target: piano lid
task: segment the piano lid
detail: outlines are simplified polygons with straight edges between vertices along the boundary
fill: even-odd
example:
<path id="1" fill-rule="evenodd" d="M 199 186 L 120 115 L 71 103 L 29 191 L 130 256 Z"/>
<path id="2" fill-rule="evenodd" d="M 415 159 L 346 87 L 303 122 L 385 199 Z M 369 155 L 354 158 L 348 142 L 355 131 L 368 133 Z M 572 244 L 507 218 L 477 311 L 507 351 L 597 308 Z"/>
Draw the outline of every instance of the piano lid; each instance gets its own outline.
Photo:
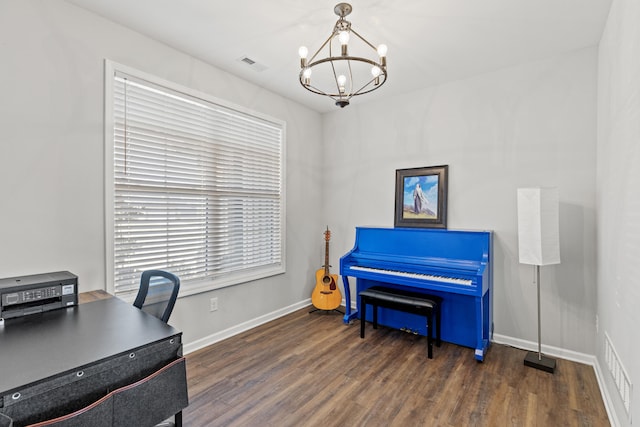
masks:
<path id="1" fill-rule="evenodd" d="M 470 231 L 439 229 L 405 228 L 390 228 L 356 227 L 356 236 L 354 248 L 341 258 L 341 269 L 343 263 L 350 264 L 389 262 L 401 264 L 428 265 L 439 265 L 452 268 L 476 270 L 488 262 L 490 249 L 491 231 Z"/>

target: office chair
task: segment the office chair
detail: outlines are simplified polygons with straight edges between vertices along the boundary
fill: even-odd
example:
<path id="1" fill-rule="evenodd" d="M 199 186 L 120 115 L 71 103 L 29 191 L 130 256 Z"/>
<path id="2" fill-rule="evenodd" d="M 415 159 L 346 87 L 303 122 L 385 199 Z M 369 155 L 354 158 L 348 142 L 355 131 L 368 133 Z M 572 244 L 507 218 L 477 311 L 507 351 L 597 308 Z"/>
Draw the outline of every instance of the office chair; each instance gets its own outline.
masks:
<path id="1" fill-rule="evenodd" d="M 175 304 L 177 298 L 180 285 L 180 279 L 172 273 L 161 270 L 147 270 L 142 273 L 139 291 L 133 304 L 136 307 L 154 316 L 167 323 Z"/>

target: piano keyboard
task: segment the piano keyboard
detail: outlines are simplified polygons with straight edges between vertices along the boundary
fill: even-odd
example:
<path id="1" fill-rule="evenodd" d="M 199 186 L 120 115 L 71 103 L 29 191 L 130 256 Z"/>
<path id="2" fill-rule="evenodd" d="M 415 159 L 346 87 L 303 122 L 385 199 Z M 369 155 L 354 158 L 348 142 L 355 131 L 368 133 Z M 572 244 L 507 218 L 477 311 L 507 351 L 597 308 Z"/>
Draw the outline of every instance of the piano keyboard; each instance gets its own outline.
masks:
<path id="1" fill-rule="evenodd" d="M 459 284 L 461 285 L 472 286 L 472 280 L 443 276 L 439 276 L 406 272 L 373 268 L 356 266 L 351 266 L 350 269 L 355 270 L 370 272 L 395 276 L 405 277 L 423 280 L 427 280 L 445 283 Z"/>

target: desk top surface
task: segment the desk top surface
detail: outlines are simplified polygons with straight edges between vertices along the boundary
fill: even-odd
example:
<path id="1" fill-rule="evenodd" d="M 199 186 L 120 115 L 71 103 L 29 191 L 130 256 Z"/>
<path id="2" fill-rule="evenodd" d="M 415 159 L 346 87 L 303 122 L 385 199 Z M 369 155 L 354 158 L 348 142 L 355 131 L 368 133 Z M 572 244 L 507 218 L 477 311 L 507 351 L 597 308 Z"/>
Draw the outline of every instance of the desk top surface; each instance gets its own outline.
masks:
<path id="1" fill-rule="evenodd" d="M 117 298 L 113 297 L 71 307 L 13 319 L 7 319 L 4 326 L 0 326 L 0 394 L 4 394 L 29 384 L 57 375 L 69 372 L 181 334 L 179 331 L 148 314 Z"/>

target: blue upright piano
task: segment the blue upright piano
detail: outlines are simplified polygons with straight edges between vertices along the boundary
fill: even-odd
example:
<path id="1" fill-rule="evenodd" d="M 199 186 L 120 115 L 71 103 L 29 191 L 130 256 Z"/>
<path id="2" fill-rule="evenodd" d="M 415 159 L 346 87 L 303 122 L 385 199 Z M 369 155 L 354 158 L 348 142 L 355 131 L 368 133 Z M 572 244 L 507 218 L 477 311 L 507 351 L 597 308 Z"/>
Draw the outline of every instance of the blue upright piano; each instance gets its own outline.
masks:
<path id="1" fill-rule="evenodd" d="M 360 303 L 358 298 L 356 311 L 352 310 L 349 277 L 356 278 L 356 294 L 372 286 L 381 286 L 421 292 L 442 297 L 441 313 L 442 319 L 441 330 L 442 340 L 475 349 L 475 360 L 483 361 L 490 343 L 493 326 L 492 321 L 492 231 L 466 231 L 439 229 L 356 227 L 355 247 L 340 259 L 340 271 L 345 289 L 346 311 L 344 318 L 345 324 L 359 317 Z M 425 317 L 380 307 L 377 322 L 390 327 L 410 331 L 427 336 Z M 370 311 L 367 320 L 372 316 Z"/>

